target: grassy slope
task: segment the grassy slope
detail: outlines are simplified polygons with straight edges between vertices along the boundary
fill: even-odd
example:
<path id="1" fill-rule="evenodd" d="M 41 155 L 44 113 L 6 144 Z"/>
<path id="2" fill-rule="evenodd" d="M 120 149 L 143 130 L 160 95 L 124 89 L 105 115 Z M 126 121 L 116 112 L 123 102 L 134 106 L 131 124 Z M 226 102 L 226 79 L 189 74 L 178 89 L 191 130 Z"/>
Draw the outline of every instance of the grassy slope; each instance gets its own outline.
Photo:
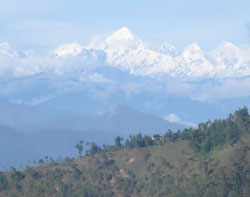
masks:
<path id="1" fill-rule="evenodd" d="M 105 153 L 98 154 L 93 157 L 87 157 L 71 162 L 26 170 L 21 173 L 26 177 L 19 180 L 15 172 L 1 173 L 8 178 L 8 186 L 4 189 L 0 187 L 0 196 L 248 196 L 250 193 L 246 184 L 250 184 L 250 135 L 245 135 L 233 146 L 226 146 L 204 155 L 194 153 L 188 144 L 188 141 L 182 140 L 175 142 L 169 142 L 163 145 L 158 145 L 145 148 L 125 148 Z M 234 188 L 237 181 L 247 181 L 249 183 L 240 183 L 246 186 L 241 188 Z M 246 176 L 244 179 L 240 176 Z"/>

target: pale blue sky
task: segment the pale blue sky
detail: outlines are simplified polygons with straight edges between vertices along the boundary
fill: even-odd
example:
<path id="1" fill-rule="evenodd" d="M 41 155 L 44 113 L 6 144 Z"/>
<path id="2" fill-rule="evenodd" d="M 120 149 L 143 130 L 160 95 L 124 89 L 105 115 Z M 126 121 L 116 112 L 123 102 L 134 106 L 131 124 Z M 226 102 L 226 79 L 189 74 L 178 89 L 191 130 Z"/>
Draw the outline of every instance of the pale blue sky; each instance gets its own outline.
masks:
<path id="1" fill-rule="evenodd" d="M 248 22 L 250 22 L 250 0 L 211 0 L 207 1 L 193 0 L 156 0 L 152 1 L 144 0 L 123 1 L 111 0 L 93 0 L 89 1 L 79 0 L 9 0 L 7 1 L 0 1 L 0 42 L 9 42 L 18 47 L 39 50 L 47 50 L 56 47 L 58 44 L 76 40 L 83 44 L 87 44 L 93 39 L 107 35 L 124 26 L 128 27 L 131 31 L 144 41 L 151 44 L 156 47 L 165 42 L 168 42 L 181 49 L 183 47 L 193 42 L 198 42 L 201 47 L 210 49 L 213 48 L 222 41 L 229 41 L 238 45 L 249 44 L 250 40 L 246 27 Z"/>

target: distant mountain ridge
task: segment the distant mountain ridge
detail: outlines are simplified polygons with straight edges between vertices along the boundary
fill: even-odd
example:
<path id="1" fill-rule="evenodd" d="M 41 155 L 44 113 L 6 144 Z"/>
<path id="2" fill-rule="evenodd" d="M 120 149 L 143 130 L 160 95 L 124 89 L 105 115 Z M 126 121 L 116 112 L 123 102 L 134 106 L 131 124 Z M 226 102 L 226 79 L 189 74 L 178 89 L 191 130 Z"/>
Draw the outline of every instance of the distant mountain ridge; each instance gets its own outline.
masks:
<path id="1" fill-rule="evenodd" d="M 66 116 L 66 115 L 54 109 L 43 107 L 33 106 L 21 104 L 15 104 L 3 99 L 0 99 L 0 125 L 4 125 L 16 128 L 22 125 L 31 124 L 35 122 L 39 122 L 51 120 L 61 118 Z"/>
<path id="2" fill-rule="evenodd" d="M 165 133 L 168 129 L 175 130 L 185 128 L 183 124 L 172 123 L 153 115 L 142 113 L 124 105 L 119 105 L 101 115 L 83 115 L 74 113 L 55 110 L 50 108 L 33 106 L 18 104 L 14 104 L 4 100 L 0 100 L 0 157 L 2 158 L 0 162 L 0 170 L 4 167 L 17 166 L 21 164 L 25 165 L 45 156 L 51 156 L 54 158 L 76 155 L 75 145 L 81 138 L 85 142 L 91 142 L 93 141 L 99 145 L 108 144 L 112 144 L 116 136 L 121 136 L 126 138 L 131 134 L 141 133 L 151 135 L 157 133 Z"/>
<path id="3" fill-rule="evenodd" d="M 127 133 L 133 133 L 154 131 L 161 132 L 165 131 L 168 129 L 176 130 L 179 129 L 184 128 L 184 125 L 170 122 L 156 116 L 142 113 L 130 107 L 123 105 L 118 105 L 101 115 L 92 115 L 88 114 L 84 115 L 71 112 L 67 112 L 56 110 L 52 108 L 40 106 L 41 107 L 19 104 L 14 104 L 5 100 L 0 100 L 0 125 L 5 125 L 16 129 L 17 130 L 28 131 L 46 129 L 46 130 L 53 129 L 61 129 L 90 130 L 96 130 L 108 132 Z"/>

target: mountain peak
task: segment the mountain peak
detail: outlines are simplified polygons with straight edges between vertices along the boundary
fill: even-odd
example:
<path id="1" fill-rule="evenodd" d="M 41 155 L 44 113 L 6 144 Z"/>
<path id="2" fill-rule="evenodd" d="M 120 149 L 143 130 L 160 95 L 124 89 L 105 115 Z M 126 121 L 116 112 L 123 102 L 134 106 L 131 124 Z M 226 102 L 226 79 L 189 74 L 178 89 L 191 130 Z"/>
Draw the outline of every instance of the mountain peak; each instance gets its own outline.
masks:
<path id="1" fill-rule="evenodd" d="M 230 42 L 226 41 L 225 41 L 221 43 L 220 43 L 215 50 L 219 51 L 217 50 L 219 50 L 223 52 L 226 51 L 230 50 L 231 51 L 235 51 L 236 52 L 240 50 L 239 48 Z"/>
<path id="2" fill-rule="evenodd" d="M 158 52 L 162 54 L 175 57 L 179 55 L 179 52 L 175 47 L 168 43 L 164 43 L 159 49 Z"/>
<path id="3" fill-rule="evenodd" d="M 185 50 L 192 51 L 201 51 L 201 49 L 199 45 L 195 42 L 191 44 L 187 47 L 186 48 Z"/>
<path id="4" fill-rule="evenodd" d="M 127 27 L 122 27 L 122 28 L 113 33 L 106 41 L 108 42 L 119 41 L 129 41 L 134 40 L 134 36 L 129 30 Z"/>
<path id="5" fill-rule="evenodd" d="M 220 45 L 231 47 L 235 47 L 235 45 L 228 41 L 223 41 Z"/>
<path id="6" fill-rule="evenodd" d="M 195 42 L 191 44 L 185 48 L 184 48 L 183 53 L 184 59 L 185 57 L 198 56 L 196 55 L 200 56 L 203 56 L 203 52 L 199 45 Z"/>

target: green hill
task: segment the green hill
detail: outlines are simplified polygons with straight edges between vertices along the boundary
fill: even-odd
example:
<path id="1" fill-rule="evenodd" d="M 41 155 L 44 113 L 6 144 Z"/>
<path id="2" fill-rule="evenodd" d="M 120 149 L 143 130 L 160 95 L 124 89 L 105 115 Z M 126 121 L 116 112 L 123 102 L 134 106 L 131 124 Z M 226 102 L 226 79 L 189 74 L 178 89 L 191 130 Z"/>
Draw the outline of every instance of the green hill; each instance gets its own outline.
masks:
<path id="1" fill-rule="evenodd" d="M 39 165 L 32 167 L 28 167 L 22 171 L 17 171 L 14 167 L 7 172 L 0 172 L 0 196 L 26 196 L 30 197 L 45 196 L 69 196 L 76 197 L 81 196 L 85 197 L 96 196 L 176 196 L 206 196 L 211 197 L 222 196 L 237 197 L 239 196 L 250 197 L 250 117 L 246 107 L 237 111 L 226 119 L 222 120 L 208 121 L 205 123 L 201 123 L 197 129 L 187 129 L 173 133 L 169 130 L 164 136 L 154 135 L 153 138 L 139 134 L 131 137 L 122 143 L 121 138 L 117 137 L 114 146 L 104 146 L 101 148 L 92 143 L 85 155 L 78 158 L 67 158 L 55 161 L 48 158 L 39 161 Z M 80 153 L 82 143 L 78 143 L 77 147 Z"/>

